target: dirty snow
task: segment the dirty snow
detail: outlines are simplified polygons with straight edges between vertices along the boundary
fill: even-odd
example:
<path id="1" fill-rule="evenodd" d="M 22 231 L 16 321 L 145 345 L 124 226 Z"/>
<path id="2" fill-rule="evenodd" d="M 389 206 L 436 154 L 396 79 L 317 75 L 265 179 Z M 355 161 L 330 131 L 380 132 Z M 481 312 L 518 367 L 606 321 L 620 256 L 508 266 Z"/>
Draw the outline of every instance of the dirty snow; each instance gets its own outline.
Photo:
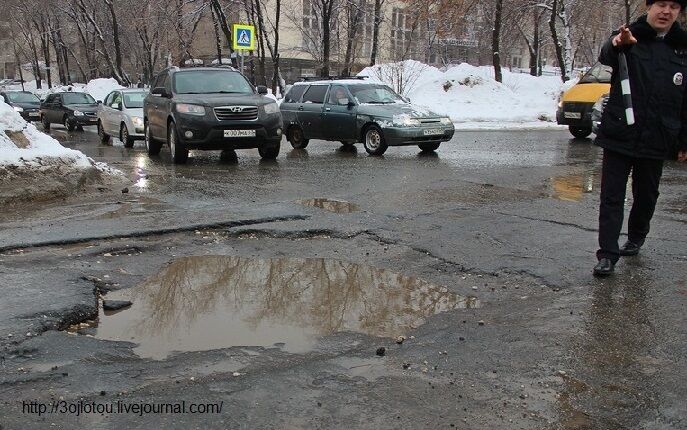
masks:
<path id="1" fill-rule="evenodd" d="M 117 171 L 102 163 L 96 163 L 81 152 L 63 147 L 59 142 L 50 136 L 40 131 L 32 124 L 27 122 L 7 104 L 0 100 L 0 168 L 4 167 L 13 166 L 24 168 L 37 168 L 55 163 L 63 166 L 68 165 L 75 169 L 84 169 L 95 168 L 106 173 L 117 174 Z"/>
<path id="2" fill-rule="evenodd" d="M 503 68 L 503 84 L 495 81 L 492 67 L 476 67 L 465 63 L 443 70 L 415 61 L 379 65 L 366 68 L 360 72 L 358 76 L 368 76 L 367 82 L 384 82 L 398 92 L 410 99 L 412 103 L 429 109 L 438 114 L 450 117 L 458 129 L 507 129 L 557 128 L 555 117 L 558 98 L 564 87 L 559 76 L 548 76 L 534 77 L 528 74 L 513 73 Z"/>

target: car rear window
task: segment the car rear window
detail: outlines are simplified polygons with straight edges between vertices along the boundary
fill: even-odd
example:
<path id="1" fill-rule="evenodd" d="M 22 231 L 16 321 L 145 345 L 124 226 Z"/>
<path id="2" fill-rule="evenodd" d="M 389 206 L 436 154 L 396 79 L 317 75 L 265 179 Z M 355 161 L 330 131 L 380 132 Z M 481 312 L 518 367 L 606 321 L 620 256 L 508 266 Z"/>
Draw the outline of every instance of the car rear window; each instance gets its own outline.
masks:
<path id="1" fill-rule="evenodd" d="M 305 93 L 303 97 L 303 102 L 306 103 L 310 102 L 311 103 L 324 103 L 325 97 L 327 91 L 328 85 L 311 85 Z"/>
<path id="2" fill-rule="evenodd" d="M 285 96 L 284 102 L 289 103 L 295 103 L 300 101 L 303 94 L 308 86 L 306 85 L 295 85 L 289 90 Z"/>

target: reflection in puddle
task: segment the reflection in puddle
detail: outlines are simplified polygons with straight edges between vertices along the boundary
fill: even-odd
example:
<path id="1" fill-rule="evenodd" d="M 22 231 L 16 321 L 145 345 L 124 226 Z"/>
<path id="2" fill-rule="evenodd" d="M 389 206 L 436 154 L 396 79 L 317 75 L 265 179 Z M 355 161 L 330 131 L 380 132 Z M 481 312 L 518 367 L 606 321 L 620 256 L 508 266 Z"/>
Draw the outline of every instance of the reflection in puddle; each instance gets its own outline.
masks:
<path id="1" fill-rule="evenodd" d="M 316 199 L 302 200 L 297 202 L 301 204 L 307 206 L 314 207 L 326 210 L 330 212 L 339 213 L 349 213 L 354 212 L 359 210 L 358 206 L 354 204 L 341 200 L 330 199 L 324 198 L 314 198 Z"/>
<path id="2" fill-rule="evenodd" d="M 552 197 L 563 201 L 573 201 L 578 202 L 582 200 L 584 194 L 591 193 L 598 186 L 595 182 L 595 178 L 593 174 L 588 174 L 559 176 L 552 179 L 553 192 Z"/>
<path id="3" fill-rule="evenodd" d="M 199 256 L 177 259 L 138 288 L 108 293 L 107 299 L 130 300 L 134 303 L 130 309 L 111 316 L 101 314 L 96 336 L 101 339 L 130 341 L 140 344 L 134 351 L 142 357 L 163 358 L 175 351 L 193 351 L 239 346 L 256 346 L 269 347 L 282 342 L 287 352 L 304 352 L 313 348 L 319 336 L 345 331 L 354 331 L 376 336 L 395 337 L 423 324 L 428 316 L 453 309 L 481 307 L 480 301 L 473 297 L 461 297 L 440 286 L 385 270 L 335 260 L 290 258 L 262 259 L 222 256 Z"/>

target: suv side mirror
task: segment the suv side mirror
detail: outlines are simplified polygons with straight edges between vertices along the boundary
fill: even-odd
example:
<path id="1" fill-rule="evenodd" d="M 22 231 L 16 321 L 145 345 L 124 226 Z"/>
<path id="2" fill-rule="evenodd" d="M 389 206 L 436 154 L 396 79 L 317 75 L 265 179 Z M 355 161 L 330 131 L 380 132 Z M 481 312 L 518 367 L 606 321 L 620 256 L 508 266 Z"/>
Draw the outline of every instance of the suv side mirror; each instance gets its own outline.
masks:
<path id="1" fill-rule="evenodd" d="M 263 95 L 264 95 L 268 94 L 268 90 L 266 86 L 262 85 L 258 85 L 257 88 L 257 90 L 258 94 Z"/>
<path id="2" fill-rule="evenodd" d="M 356 106 L 355 102 L 351 101 L 350 100 L 347 104 L 347 106 L 349 110 Z"/>
<path id="3" fill-rule="evenodd" d="M 152 95 L 155 95 L 167 98 L 169 97 L 169 95 L 166 90 L 165 87 L 155 87 L 151 92 Z"/>
<path id="4" fill-rule="evenodd" d="M 102 100 L 97 100 L 97 104 L 99 105 L 102 104 Z"/>

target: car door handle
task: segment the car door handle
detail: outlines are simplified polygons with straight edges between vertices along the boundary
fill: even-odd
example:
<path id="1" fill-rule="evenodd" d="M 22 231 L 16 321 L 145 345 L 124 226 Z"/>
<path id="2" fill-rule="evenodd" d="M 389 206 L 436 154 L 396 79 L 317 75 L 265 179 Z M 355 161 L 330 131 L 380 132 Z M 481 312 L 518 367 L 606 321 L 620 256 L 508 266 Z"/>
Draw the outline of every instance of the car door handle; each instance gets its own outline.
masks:
<path id="1" fill-rule="evenodd" d="M 325 108 L 325 111 L 329 112 L 330 110 L 331 112 L 331 108 Z"/>
<path id="2" fill-rule="evenodd" d="M 303 111 L 304 110 L 303 106 L 300 106 L 298 109 L 299 111 Z"/>

